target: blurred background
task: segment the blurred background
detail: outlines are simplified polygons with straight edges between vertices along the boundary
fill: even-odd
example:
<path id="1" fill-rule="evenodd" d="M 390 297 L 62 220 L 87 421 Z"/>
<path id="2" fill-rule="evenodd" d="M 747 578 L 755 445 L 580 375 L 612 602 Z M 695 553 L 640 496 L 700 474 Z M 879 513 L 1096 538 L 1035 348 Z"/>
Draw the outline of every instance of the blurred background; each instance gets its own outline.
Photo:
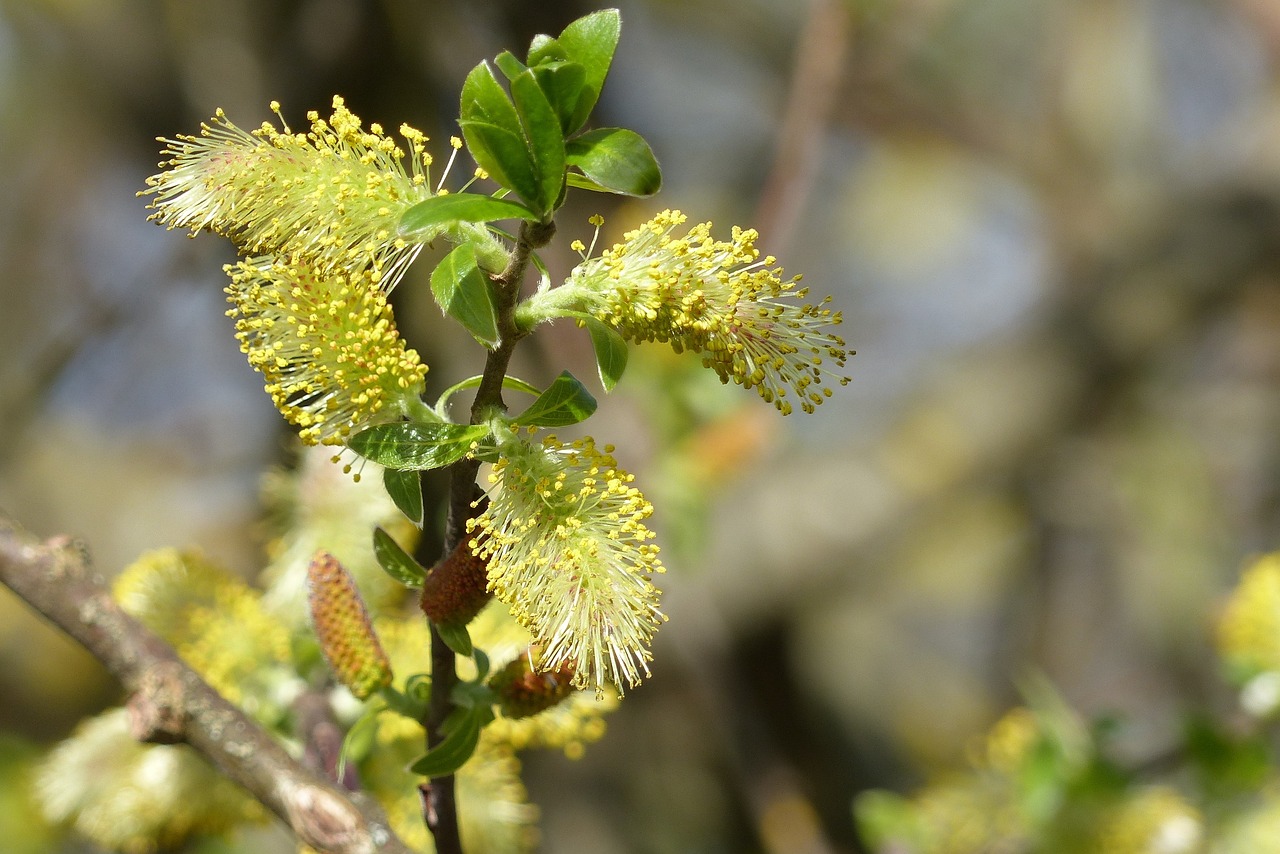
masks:
<path id="1" fill-rule="evenodd" d="M 654 201 L 578 196 L 559 217 L 561 235 L 590 241 L 589 215 L 604 213 L 606 241 L 663 207 L 761 230 L 761 245 L 844 311 L 853 382 L 814 415 L 786 417 L 662 348 L 643 348 L 592 424 L 652 498 L 669 569 L 653 678 L 629 696 L 583 759 L 530 755 L 525 766 L 548 852 L 860 852 L 850 802 L 867 787 L 905 791 L 962 760 L 972 739 L 1018 699 L 1023 680 L 1044 674 L 1083 715 L 1117 714 L 1124 723 L 1118 749 L 1138 764 L 1165 752 L 1189 711 L 1231 708 L 1209 645 L 1216 609 L 1248 556 L 1280 546 L 1280 5 L 1250 0 L 620 0 L 624 33 L 596 122 L 633 127 L 651 142 L 665 170 L 666 190 Z M 225 240 L 169 233 L 148 223 L 138 191 L 159 160 L 157 137 L 193 132 L 219 106 L 241 127 L 255 127 L 275 98 L 295 128 L 339 92 L 365 121 L 408 122 L 440 141 L 456 132 L 457 91 L 470 66 L 597 8 L 586 2 L 371 0 L 0 0 L 0 506 L 38 533 L 83 536 L 107 576 L 150 547 L 196 545 L 249 578 L 262 566 L 259 490 L 264 470 L 293 461 L 291 435 L 238 351 L 224 308 L 222 265 L 234 256 Z M 117 698 L 117 688 L 81 653 L 0 591 L 0 757 L 27 755 Z M 421 262 L 396 292 L 398 322 L 431 367 L 429 393 L 478 371 L 481 351 L 438 321 Z M 590 377 L 590 343 L 573 328 L 550 327 L 530 341 L 517 373 L 540 383 L 566 367 Z M 554 276 L 575 261 L 564 240 L 546 256 Z M 288 850 L 279 832 L 257 850 Z"/>

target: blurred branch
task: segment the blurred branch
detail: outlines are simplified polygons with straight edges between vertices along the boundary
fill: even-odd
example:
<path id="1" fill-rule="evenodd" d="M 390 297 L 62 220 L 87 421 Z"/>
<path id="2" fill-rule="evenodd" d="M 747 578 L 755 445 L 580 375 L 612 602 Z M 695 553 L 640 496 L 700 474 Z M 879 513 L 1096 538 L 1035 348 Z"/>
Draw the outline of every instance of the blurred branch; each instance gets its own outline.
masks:
<path id="1" fill-rule="evenodd" d="M 120 608 L 99 578 L 91 573 L 89 557 L 83 547 L 64 535 L 42 542 L 0 515 L 0 580 L 43 616 L 72 636 L 96 656 L 130 693 L 129 707 L 132 732 L 141 742 L 185 743 L 199 751 L 221 772 L 244 788 L 287 823 L 304 843 L 329 854 L 410 854 L 410 850 L 392 833 L 381 809 L 368 798 L 342 791 L 317 772 L 294 760 L 265 730 L 217 692 L 183 662 L 171 648 Z"/>
<path id="2" fill-rule="evenodd" d="M 849 45 L 850 17 L 845 0 L 815 0 L 808 21 L 801 35 L 785 112 L 781 122 L 775 160 L 762 193 L 754 220 L 762 234 L 767 235 L 775 253 L 782 253 L 789 243 L 817 172 L 826 135 L 824 131 L 837 92 Z"/>

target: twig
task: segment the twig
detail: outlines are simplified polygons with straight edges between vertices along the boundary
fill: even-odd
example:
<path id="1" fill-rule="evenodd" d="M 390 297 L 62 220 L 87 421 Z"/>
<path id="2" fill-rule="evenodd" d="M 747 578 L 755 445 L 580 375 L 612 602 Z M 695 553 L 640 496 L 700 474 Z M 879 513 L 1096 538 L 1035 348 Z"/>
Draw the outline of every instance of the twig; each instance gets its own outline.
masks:
<path id="1" fill-rule="evenodd" d="M 495 410 L 505 410 L 501 389 L 516 344 L 523 335 L 515 323 L 514 314 L 521 283 L 527 270 L 533 250 L 546 245 L 554 234 L 554 225 L 550 223 L 529 225 L 522 226 L 512 258 L 504 271 L 494 278 L 494 298 L 500 339 L 498 345 L 488 352 L 484 371 L 471 408 L 470 423 L 480 423 Z M 454 776 L 436 777 L 421 787 L 424 819 L 433 836 L 437 854 L 462 854 L 458 825 Z M 432 690 L 424 723 L 428 750 L 443 741 L 442 724 L 453 709 L 451 694 L 458 681 L 454 656 L 432 624 L 431 629 Z M 449 511 L 442 553 L 448 555 L 467 534 L 466 523 L 472 514 L 479 460 L 463 459 L 452 465 L 450 472 Z"/>
<path id="2" fill-rule="evenodd" d="M 755 218 L 760 233 L 766 236 L 774 252 L 779 254 L 792 238 L 804 203 L 813 185 L 826 136 L 825 131 L 839 86 L 850 44 L 850 13 L 844 0 L 815 0 L 798 46 L 785 112 L 781 120 L 774 162 L 759 201 Z"/>
<path id="3" fill-rule="evenodd" d="M 381 809 L 367 797 L 343 792 L 317 772 L 294 760 L 263 728 L 220 695 L 178 657 L 175 651 L 120 608 L 100 580 L 91 573 L 88 553 L 68 537 L 58 537 L 43 543 L 0 515 L 0 581 L 51 622 L 77 640 L 96 656 L 130 693 L 129 708 L 133 733 L 139 740 L 157 743 L 186 743 L 202 754 L 224 775 L 238 783 L 291 827 L 303 843 L 329 854 L 410 854 L 410 849 L 393 834 Z"/>

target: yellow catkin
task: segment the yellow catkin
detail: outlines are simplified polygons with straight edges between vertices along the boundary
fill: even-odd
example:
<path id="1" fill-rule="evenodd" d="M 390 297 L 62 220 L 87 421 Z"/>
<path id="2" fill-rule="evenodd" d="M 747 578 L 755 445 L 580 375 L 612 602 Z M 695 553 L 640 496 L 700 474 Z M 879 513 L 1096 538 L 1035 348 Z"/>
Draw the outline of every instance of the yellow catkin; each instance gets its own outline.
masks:
<path id="1" fill-rule="evenodd" d="M 832 384 L 847 385 L 849 378 L 831 370 L 843 368 L 852 352 L 830 329 L 843 321 L 840 312 L 829 309 L 830 296 L 815 303 L 806 302 L 807 288 L 797 288 L 798 277 L 786 279 L 772 257 L 762 257 L 756 246 L 758 232 L 733 227 L 730 242 L 714 240 L 709 222 L 693 226 L 680 236 L 675 231 L 687 221 L 683 213 L 667 210 L 624 236 L 624 241 L 577 266 L 566 284 L 567 293 L 548 292 L 547 301 L 580 300 L 585 308 L 629 340 L 667 342 L 678 352 L 693 351 L 725 382 L 732 382 L 753 390 L 785 415 L 797 408 L 810 413 L 832 394 Z"/>

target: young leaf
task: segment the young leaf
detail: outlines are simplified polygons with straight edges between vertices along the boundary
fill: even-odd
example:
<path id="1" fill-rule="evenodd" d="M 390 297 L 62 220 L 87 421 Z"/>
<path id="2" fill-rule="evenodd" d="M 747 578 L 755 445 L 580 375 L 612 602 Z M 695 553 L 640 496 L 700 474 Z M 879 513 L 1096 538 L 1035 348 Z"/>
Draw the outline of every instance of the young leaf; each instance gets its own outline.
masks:
<path id="1" fill-rule="evenodd" d="M 377 717 L 386 707 L 375 700 L 365 710 L 347 732 L 341 744 L 335 776 L 337 780 L 344 780 L 346 765 L 350 762 L 359 762 L 368 755 L 374 746 L 377 732 Z"/>
<path id="2" fill-rule="evenodd" d="M 411 237 L 416 233 L 458 221 L 482 223 L 508 219 L 537 220 L 536 216 L 527 207 L 514 201 L 469 193 L 453 193 L 429 198 L 412 206 L 403 213 L 397 232 L 402 236 Z"/>
<path id="3" fill-rule="evenodd" d="M 580 382 L 566 370 L 520 415 L 512 421 L 516 425 L 554 427 L 565 426 L 581 422 L 593 414 L 598 404 Z"/>
<path id="4" fill-rule="evenodd" d="M 373 538 L 373 549 L 379 564 L 386 573 L 408 587 L 417 588 L 421 587 L 426 577 L 426 570 L 395 541 L 382 527 L 375 527 Z"/>
<path id="5" fill-rule="evenodd" d="M 554 210 L 563 193 L 565 178 L 566 159 L 565 142 L 560 119 L 531 71 L 526 70 L 511 80 L 511 91 L 533 162 L 538 196 L 525 199 L 531 206 L 544 212 Z"/>
<path id="6" fill-rule="evenodd" d="M 512 80 L 526 70 L 526 66 L 522 63 L 509 51 L 504 51 L 495 57 L 495 63 L 508 80 Z"/>
<path id="7" fill-rule="evenodd" d="M 472 443 L 482 440 L 489 433 L 485 426 L 430 422 L 392 422 L 367 428 L 349 439 L 348 446 L 366 459 L 388 468 L 425 470 L 446 466 L 467 455 Z"/>
<path id="8" fill-rule="evenodd" d="M 631 130 L 619 128 L 604 128 L 585 133 L 569 141 L 566 148 L 568 164 L 581 170 L 584 175 L 607 190 L 619 194 L 644 197 L 654 195 L 662 186 L 661 170 L 648 143 L 638 134 Z"/>
<path id="9" fill-rule="evenodd" d="M 471 709 L 463 712 L 454 722 L 452 727 L 442 742 L 412 764 L 409 768 L 411 772 L 428 777 L 446 776 L 454 773 L 470 758 L 477 746 L 482 726 L 481 710 Z"/>
<path id="10" fill-rule="evenodd" d="M 563 49 L 559 44 L 558 40 L 546 34 L 539 34 L 534 37 L 531 42 L 526 64 L 531 68 L 551 62 L 562 61 L 567 59 Z"/>
<path id="11" fill-rule="evenodd" d="M 459 123 L 469 150 L 477 162 L 499 184 L 516 192 L 528 203 L 537 198 L 538 187 L 532 162 L 519 116 L 508 94 L 497 80 L 487 62 L 481 62 L 468 74 L 462 90 Z"/>
<path id="12" fill-rule="evenodd" d="M 613 390 L 626 368 L 629 352 L 625 341 L 616 331 L 594 317 L 583 319 L 590 335 L 597 363 L 601 383 L 606 392 Z"/>
<path id="13" fill-rule="evenodd" d="M 584 85 L 565 133 L 573 133 L 584 125 L 598 99 L 611 64 L 620 34 L 620 18 L 617 9 L 607 9 L 590 14 L 569 24 L 556 41 L 567 59 L 583 66 L 585 73 Z"/>
<path id="14" fill-rule="evenodd" d="M 522 133 L 479 120 L 458 120 L 469 151 L 478 163 L 500 185 L 517 193 L 539 217 L 545 212 L 537 208 L 539 184 L 529 150 Z"/>
<path id="15" fill-rule="evenodd" d="M 586 81 L 585 71 L 581 65 L 575 62 L 558 61 L 545 63 L 530 69 L 559 119 L 562 132 L 568 135 L 574 111 Z"/>
<path id="16" fill-rule="evenodd" d="M 468 75 L 462 88 L 459 118 L 463 120 L 484 122 L 499 127 L 516 134 L 521 130 L 515 108 L 506 92 L 493 73 L 487 62 L 480 62 Z"/>
<path id="17" fill-rule="evenodd" d="M 446 314 L 459 321 L 476 339 L 490 349 L 498 344 L 497 316 L 493 305 L 490 280 L 479 268 L 473 247 L 464 243 L 452 250 L 431 273 L 431 287 L 437 303 Z"/>
<path id="18" fill-rule="evenodd" d="M 436 623 L 435 628 L 447 647 L 456 654 L 468 657 L 472 655 L 474 649 L 466 624 L 458 624 Z"/>
<path id="19" fill-rule="evenodd" d="M 384 488 L 395 504 L 406 517 L 420 528 L 423 520 L 423 504 L 420 478 L 417 471 L 392 469 L 383 469 Z"/>

